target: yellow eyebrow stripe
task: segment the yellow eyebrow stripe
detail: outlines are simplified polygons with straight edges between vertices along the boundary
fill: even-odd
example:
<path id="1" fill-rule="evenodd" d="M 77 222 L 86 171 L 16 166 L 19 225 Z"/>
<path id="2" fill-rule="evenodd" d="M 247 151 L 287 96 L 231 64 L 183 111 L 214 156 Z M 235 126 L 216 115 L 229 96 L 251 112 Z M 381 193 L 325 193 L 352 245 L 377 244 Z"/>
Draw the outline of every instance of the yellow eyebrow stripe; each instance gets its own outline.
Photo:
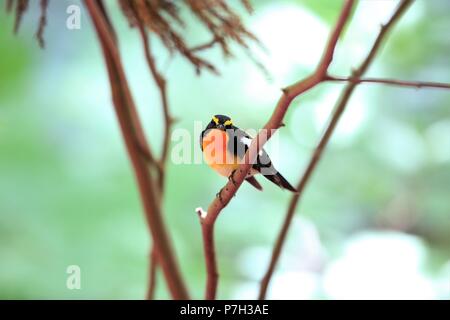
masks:
<path id="1" fill-rule="evenodd" d="M 232 121 L 230 120 L 226 120 L 228 121 L 225 121 L 224 125 L 227 126 L 231 126 L 232 125 Z"/>
<path id="2" fill-rule="evenodd" d="M 217 126 L 219 123 L 219 119 L 217 117 L 213 116 L 212 120 L 216 123 Z"/>

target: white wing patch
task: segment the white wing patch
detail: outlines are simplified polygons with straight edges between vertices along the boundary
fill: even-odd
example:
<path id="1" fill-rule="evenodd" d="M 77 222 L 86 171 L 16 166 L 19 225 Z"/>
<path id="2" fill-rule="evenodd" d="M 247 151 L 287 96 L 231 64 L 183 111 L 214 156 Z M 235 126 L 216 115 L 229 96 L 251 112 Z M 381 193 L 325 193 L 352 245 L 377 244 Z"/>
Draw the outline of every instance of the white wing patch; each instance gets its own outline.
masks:
<path id="1" fill-rule="evenodd" d="M 241 142 L 248 147 L 250 147 L 252 140 L 251 138 L 245 137 L 241 137 L 240 142 Z M 261 149 L 259 152 L 259 156 L 262 156 L 263 155 L 263 151 Z"/>
<path id="2" fill-rule="evenodd" d="M 247 137 L 241 137 L 240 142 L 241 142 L 249 147 L 250 147 L 252 141 L 253 140 Z"/>

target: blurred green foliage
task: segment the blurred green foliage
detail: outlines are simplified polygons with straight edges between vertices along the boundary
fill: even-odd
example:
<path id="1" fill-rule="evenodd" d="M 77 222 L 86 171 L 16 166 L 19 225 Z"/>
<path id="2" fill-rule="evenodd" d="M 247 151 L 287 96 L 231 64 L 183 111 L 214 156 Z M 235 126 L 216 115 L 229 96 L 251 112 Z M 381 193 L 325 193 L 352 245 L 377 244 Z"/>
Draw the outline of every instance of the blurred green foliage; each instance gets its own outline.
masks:
<path id="1" fill-rule="evenodd" d="M 72 1 L 51 2 L 46 38 L 47 48 L 40 52 L 33 36 L 39 10 L 28 11 L 18 36 L 12 34 L 13 18 L 0 11 L 0 299 L 54 298 L 75 299 L 141 299 L 146 289 L 149 240 L 133 176 L 114 115 L 103 61 L 88 16 L 83 12 L 82 29 L 74 32 L 64 28 L 65 9 Z M 332 298 L 341 296 L 329 288 L 337 263 L 351 256 L 345 249 L 361 240 L 357 235 L 372 232 L 380 245 L 398 243 L 385 230 L 403 236 L 409 248 L 419 256 L 423 246 L 425 253 L 424 265 L 409 272 L 425 279 L 433 289 L 427 297 L 450 298 L 450 258 L 450 94 L 437 90 L 416 90 L 361 84 L 304 196 L 275 282 L 295 273 L 309 277 L 290 280 L 294 287 L 280 295 L 276 283 L 270 297 Z M 314 65 L 296 65 L 289 53 L 309 53 L 323 45 L 324 37 L 334 22 L 342 1 L 255 1 L 255 14 L 246 21 L 259 32 L 267 33 L 284 27 L 291 40 L 281 52 L 293 60 L 287 72 L 281 72 L 280 59 L 271 43 L 266 43 L 273 79 L 267 79 L 244 54 L 238 52 L 234 60 L 226 62 L 216 48 L 203 54 L 218 65 L 222 76 L 206 74 L 196 78 L 193 68 L 180 57 L 169 57 L 160 44 L 155 43 L 159 65 L 169 80 L 169 95 L 174 116 L 179 119 L 175 129 L 186 129 L 193 133 L 194 121 L 208 122 L 212 114 L 227 113 L 242 128 L 259 128 L 270 115 L 279 93 L 278 88 L 306 75 Z M 261 276 L 289 200 L 289 195 L 263 181 L 265 190 L 262 194 L 245 185 L 219 218 L 216 234 L 220 272 L 220 297 L 256 297 L 257 281 Z M 370 71 L 370 76 L 449 82 L 450 62 L 448 0 L 418 1 L 395 29 Z M 206 207 L 225 181 L 204 165 L 169 163 L 164 214 L 192 297 L 202 297 L 205 277 L 200 228 L 194 207 Z M 324 84 L 294 103 L 286 118 L 286 126 L 280 133 L 280 154 L 276 163 L 282 173 L 293 183 L 298 180 L 342 85 Z M 159 151 L 162 128 L 158 94 L 148 73 L 137 33 L 126 25 L 116 8 L 112 5 L 128 76 L 153 148 Z M 365 55 L 380 22 L 375 18 L 390 15 L 383 1 L 360 2 L 338 52 L 333 70 L 344 75 Z M 66 268 L 74 263 L 82 269 L 82 290 L 66 289 Z M 396 260 L 381 258 L 367 271 L 368 277 L 389 278 L 383 268 Z M 298 19 L 270 20 L 281 12 L 300 14 Z M 189 32 L 195 45 L 205 40 L 195 26 Z M 169 298 L 160 273 L 157 298 Z M 301 28 L 302 14 L 315 21 L 317 27 Z M 317 44 L 300 42 L 309 34 L 317 40 Z M 315 283 L 314 290 L 305 292 L 308 281 Z M 196 135 L 192 143 L 192 152 L 199 147 Z M 300 48 L 293 47 L 298 35 Z M 403 286 L 390 280 L 390 286 Z M 378 6 L 378 12 L 366 12 Z M 364 30 L 365 22 L 373 28 Z M 393 288 L 385 286 L 386 295 Z"/>

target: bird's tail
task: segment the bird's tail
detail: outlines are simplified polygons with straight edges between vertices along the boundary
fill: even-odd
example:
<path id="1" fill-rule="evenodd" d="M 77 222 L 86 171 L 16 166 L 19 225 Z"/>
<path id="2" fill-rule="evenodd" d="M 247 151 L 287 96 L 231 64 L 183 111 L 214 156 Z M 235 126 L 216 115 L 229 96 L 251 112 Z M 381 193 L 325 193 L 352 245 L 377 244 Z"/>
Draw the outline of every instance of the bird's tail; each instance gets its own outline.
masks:
<path id="1" fill-rule="evenodd" d="M 266 178 L 283 189 L 286 189 L 292 192 L 297 193 L 297 190 L 281 175 L 278 171 L 276 174 L 270 175 L 264 175 Z"/>
<path id="2" fill-rule="evenodd" d="M 256 177 L 251 176 L 247 178 L 246 179 L 247 183 L 248 182 L 257 189 L 261 191 L 264 189 L 262 187 L 259 183 L 255 178 Z"/>

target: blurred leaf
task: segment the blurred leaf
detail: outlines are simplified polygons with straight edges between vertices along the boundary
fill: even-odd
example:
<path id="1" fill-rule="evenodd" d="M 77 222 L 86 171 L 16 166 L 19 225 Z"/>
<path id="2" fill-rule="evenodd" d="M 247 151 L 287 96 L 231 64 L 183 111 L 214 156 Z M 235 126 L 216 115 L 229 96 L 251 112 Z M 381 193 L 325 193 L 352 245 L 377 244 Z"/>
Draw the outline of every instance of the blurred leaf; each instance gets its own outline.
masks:
<path id="1" fill-rule="evenodd" d="M 329 24 L 333 24 L 338 16 L 343 5 L 344 1 L 342 0 L 320 1 L 322 0 L 296 0 L 297 3 L 309 9 L 315 13 L 319 16 L 325 21 Z"/>
<path id="2" fill-rule="evenodd" d="M 26 73 L 31 61 L 31 55 L 29 49 L 24 42 L 22 42 L 19 36 L 14 36 L 13 31 L 13 20 L 11 16 L 6 16 L 1 7 L 0 14 L 0 50 L 1 54 L 0 65 L 0 95 L 4 95 L 6 91 L 10 94 L 15 94 L 10 90 L 18 89 L 18 85 Z"/>

